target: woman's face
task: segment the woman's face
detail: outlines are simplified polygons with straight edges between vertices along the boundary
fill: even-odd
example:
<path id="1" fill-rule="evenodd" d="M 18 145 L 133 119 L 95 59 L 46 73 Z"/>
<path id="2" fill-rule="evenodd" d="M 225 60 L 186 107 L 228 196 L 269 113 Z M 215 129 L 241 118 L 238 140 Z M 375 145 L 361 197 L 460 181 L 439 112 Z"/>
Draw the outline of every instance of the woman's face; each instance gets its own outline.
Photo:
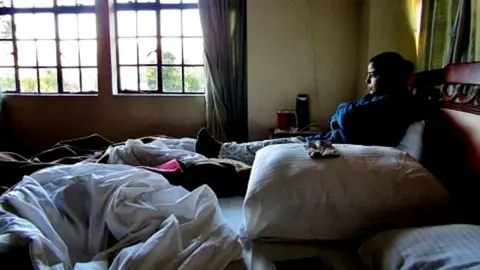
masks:
<path id="1" fill-rule="evenodd" d="M 375 65 L 374 64 L 370 62 L 368 65 L 367 72 L 366 84 L 368 85 L 368 89 L 370 94 L 382 92 L 381 91 L 385 88 L 384 81 L 379 73 L 378 70 L 375 69 Z"/>

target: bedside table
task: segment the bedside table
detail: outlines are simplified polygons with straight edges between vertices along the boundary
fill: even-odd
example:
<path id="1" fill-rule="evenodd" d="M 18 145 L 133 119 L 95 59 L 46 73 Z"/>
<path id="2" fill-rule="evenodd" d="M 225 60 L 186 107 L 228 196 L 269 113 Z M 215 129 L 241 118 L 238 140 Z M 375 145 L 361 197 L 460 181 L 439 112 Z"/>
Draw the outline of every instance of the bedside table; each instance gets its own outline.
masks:
<path id="1" fill-rule="evenodd" d="M 301 136 L 302 137 L 306 137 L 316 135 L 320 133 L 322 131 L 318 130 L 312 130 L 297 132 L 281 131 L 273 129 L 270 129 L 269 132 L 269 138 L 271 139 L 275 139 L 293 137 L 297 137 Z"/>

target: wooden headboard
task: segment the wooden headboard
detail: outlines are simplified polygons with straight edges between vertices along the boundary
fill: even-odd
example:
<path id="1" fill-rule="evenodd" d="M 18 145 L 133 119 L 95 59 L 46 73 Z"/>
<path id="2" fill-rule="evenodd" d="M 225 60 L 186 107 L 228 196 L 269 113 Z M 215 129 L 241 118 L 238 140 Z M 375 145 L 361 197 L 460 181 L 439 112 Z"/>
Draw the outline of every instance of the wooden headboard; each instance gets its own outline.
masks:
<path id="1" fill-rule="evenodd" d="M 468 211 L 472 208 L 478 213 L 477 208 L 480 203 L 480 62 L 447 65 L 444 69 L 423 72 L 414 74 L 410 80 L 416 94 L 426 96 L 436 104 L 426 123 L 423 141 L 424 148 L 421 162 L 429 170 L 442 182 L 454 198 Z M 478 218 L 480 221 L 480 214 L 477 214 Z"/>

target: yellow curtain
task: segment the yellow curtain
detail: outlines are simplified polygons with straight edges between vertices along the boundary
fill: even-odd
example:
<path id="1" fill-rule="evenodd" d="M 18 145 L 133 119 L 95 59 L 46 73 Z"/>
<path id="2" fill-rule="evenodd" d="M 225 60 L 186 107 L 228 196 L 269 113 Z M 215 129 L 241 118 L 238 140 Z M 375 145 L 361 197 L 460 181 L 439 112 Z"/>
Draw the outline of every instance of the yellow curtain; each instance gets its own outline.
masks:
<path id="1" fill-rule="evenodd" d="M 413 34 L 414 34 L 415 38 L 417 53 L 418 55 L 418 45 L 420 33 L 420 26 L 422 6 L 422 0 L 408 0 L 407 11 L 409 15 L 410 25 Z"/>

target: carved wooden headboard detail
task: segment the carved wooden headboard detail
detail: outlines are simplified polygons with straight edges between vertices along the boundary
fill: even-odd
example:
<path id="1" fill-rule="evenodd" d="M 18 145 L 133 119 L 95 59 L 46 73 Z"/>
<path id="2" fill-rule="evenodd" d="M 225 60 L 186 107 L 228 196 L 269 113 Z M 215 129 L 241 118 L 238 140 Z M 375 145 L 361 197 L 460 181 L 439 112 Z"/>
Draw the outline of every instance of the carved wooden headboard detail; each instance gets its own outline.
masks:
<path id="1" fill-rule="evenodd" d="M 471 213 L 470 209 L 477 209 L 480 204 L 480 62 L 447 65 L 444 69 L 421 72 L 414 74 L 410 80 L 414 93 L 428 97 L 435 105 L 425 127 L 424 136 L 424 146 L 421 163 L 428 169 L 442 182 L 453 196 L 463 205 L 465 210 Z M 480 222 L 480 214 L 477 214 L 479 220 Z"/>

